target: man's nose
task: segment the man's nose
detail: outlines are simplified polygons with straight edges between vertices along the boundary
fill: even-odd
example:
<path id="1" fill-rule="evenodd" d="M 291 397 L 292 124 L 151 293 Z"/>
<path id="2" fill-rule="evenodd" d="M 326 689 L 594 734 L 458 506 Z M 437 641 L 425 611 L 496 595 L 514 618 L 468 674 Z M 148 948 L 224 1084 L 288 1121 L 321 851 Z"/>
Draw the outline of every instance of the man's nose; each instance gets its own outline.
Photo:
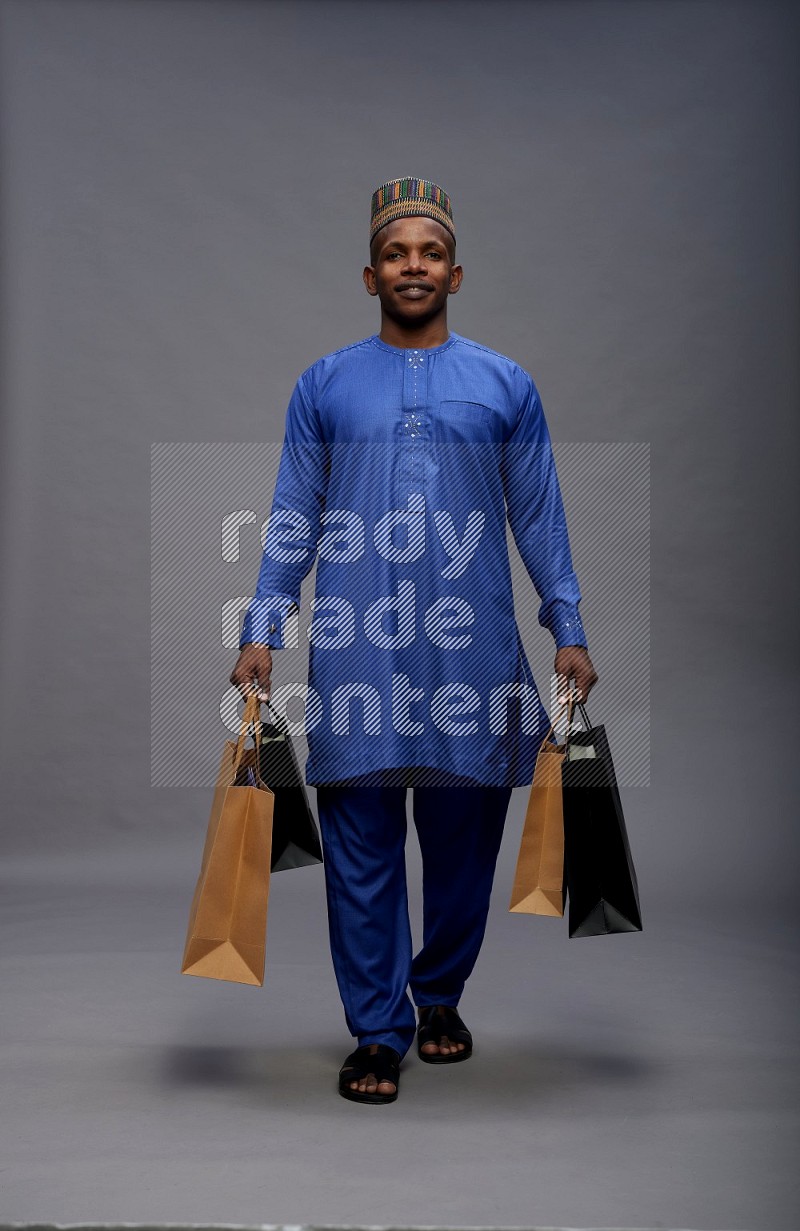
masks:
<path id="1" fill-rule="evenodd" d="M 404 265 L 404 272 L 415 273 L 425 272 L 426 264 L 423 258 L 423 254 L 419 252 L 410 251 L 407 255 L 406 261 Z"/>

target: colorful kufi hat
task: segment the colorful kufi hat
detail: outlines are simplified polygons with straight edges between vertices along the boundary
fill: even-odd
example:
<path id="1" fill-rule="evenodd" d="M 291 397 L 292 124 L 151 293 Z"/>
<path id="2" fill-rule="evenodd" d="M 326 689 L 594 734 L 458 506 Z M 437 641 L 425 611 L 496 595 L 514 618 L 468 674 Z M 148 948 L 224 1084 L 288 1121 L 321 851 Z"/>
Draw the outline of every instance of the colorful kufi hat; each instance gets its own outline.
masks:
<path id="1" fill-rule="evenodd" d="M 370 241 L 382 227 L 399 218 L 413 216 L 429 216 L 441 224 L 455 237 L 452 211 L 449 197 L 442 188 L 430 181 L 420 178 L 406 177 L 390 181 L 377 189 L 372 195 L 371 212 Z"/>

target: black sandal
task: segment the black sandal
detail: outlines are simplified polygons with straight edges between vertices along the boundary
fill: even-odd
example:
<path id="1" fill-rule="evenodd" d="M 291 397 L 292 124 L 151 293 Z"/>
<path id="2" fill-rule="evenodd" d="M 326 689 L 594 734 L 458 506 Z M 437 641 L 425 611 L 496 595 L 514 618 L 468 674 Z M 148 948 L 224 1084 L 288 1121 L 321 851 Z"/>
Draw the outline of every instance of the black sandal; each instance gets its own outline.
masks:
<path id="1" fill-rule="evenodd" d="M 417 1052 L 421 1060 L 427 1063 L 438 1064 L 445 1064 L 463 1061 L 471 1056 L 473 1044 L 471 1033 L 453 1006 L 420 1006 L 420 1020 L 417 1032 Z M 439 1043 L 446 1034 L 451 1044 L 461 1042 L 466 1045 L 463 1050 L 445 1054 L 427 1053 L 422 1051 L 422 1045 L 429 1042 Z"/>
<path id="2" fill-rule="evenodd" d="M 401 1057 L 396 1050 L 385 1044 L 367 1044 L 359 1047 L 347 1057 L 339 1073 L 339 1094 L 352 1101 L 377 1104 L 388 1103 L 397 1100 L 399 1087 L 399 1072 Z M 395 1084 L 395 1093 L 385 1094 L 377 1092 L 363 1092 L 351 1088 L 349 1083 L 366 1077 L 370 1073 L 374 1074 L 377 1083 L 389 1081 Z M 377 1052 L 373 1054 L 369 1051 L 372 1046 L 377 1046 Z"/>

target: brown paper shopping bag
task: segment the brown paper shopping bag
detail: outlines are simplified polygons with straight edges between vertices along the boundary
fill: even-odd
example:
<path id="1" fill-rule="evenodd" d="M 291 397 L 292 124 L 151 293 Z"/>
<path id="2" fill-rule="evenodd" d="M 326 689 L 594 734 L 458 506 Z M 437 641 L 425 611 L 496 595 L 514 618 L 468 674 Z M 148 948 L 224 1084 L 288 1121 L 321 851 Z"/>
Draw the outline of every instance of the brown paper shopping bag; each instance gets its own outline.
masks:
<path id="1" fill-rule="evenodd" d="M 564 874 L 564 837 L 561 769 L 566 746 L 551 743 L 550 736 L 555 727 L 555 721 L 549 729 L 539 749 L 526 814 L 509 907 L 511 912 L 558 916 L 564 916 L 566 898 L 566 884 Z"/>
<path id="2" fill-rule="evenodd" d="M 187 974 L 262 986 L 264 979 L 267 911 L 270 882 L 272 824 L 275 796 L 261 779 L 258 771 L 261 729 L 260 706 L 256 693 L 247 700 L 238 741 L 225 743 L 216 785 L 199 876 L 190 910 L 190 917 L 181 971 Z M 253 765 L 255 785 L 231 785 L 241 767 Z M 254 724 L 254 748 L 245 749 L 245 741 L 249 725 Z"/>

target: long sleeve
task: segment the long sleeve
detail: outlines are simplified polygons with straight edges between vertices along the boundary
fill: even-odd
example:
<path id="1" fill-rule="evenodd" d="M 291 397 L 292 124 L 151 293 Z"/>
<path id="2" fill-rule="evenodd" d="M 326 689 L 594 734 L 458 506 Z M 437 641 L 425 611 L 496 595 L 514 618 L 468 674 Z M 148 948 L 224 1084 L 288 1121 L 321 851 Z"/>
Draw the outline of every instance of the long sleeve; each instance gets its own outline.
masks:
<path id="1" fill-rule="evenodd" d="M 541 601 L 538 622 L 550 631 L 558 648 L 568 645 L 588 645 L 578 609 L 581 596 L 572 561 L 562 497 L 557 476 L 551 441 L 540 398 L 533 380 L 519 369 L 523 380 L 521 409 L 517 423 L 503 446 L 502 471 L 507 516 L 519 553 Z"/>
<path id="2" fill-rule="evenodd" d="M 310 370 L 299 377 L 287 409 L 284 439 L 255 596 L 245 615 L 239 646 L 254 641 L 275 648 L 286 648 L 286 618 L 300 607 L 302 582 L 313 566 L 322 529 L 321 523 L 329 472 L 329 451 L 322 438 L 318 415 L 313 401 Z"/>

